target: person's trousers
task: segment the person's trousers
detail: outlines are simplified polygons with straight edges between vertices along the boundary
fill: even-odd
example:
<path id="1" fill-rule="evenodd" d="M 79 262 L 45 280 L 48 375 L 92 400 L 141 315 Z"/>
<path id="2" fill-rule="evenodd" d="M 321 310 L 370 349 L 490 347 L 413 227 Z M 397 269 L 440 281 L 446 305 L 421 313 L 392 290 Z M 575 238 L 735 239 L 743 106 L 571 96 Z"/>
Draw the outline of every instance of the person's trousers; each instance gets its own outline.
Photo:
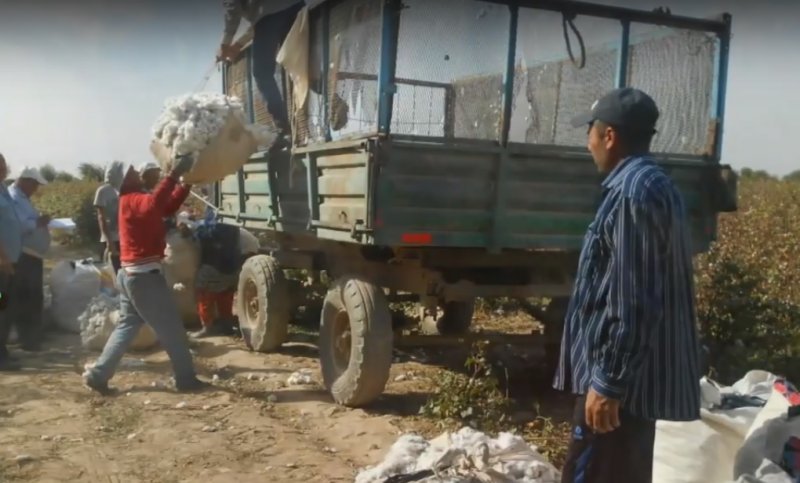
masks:
<path id="1" fill-rule="evenodd" d="M 298 14 L 304 6 L 305 2 L 300 2 L 282 11 L 265 16 L 254 25 L 252 49 L 253 61 L 253 76 L 256 84 L 266 104 L 266 108 L 278 129 L 285 130 L 289 129 L 288 113 L 286 103 L 277 82 L 276 75 L 277 64 L 276 60 L 277 52 L 287 36 Z"/>
<path id="2" fill-rule="evenodd" d="M 229 321 L 233 319 L 232 307 L 235 290 L 229 290 L 218 292 L 197 289 L 196 296 L 198 313 L 203 327 L 211 327 L 217 318 Z"/>
<path id="3" fill-rule="evenodd" d="M 653 453 L 656 421 L 634 416 L 621 409 L 620 427 L 610 433 L 595 434 L 587 427 L 585 419 L 585 396 L 577 398 L 573 416 L 573 431 L 561 479 L 561 483 L 650 483 L 652 479 Z"/>
<path id="4" fill-rule="evenodd" d="M 10 310 L 13 297 L 13 283 L 14 277 L 4 273 L 0 273 L 0 361 L 8 357 L 8 352 L 7 345 L 13 321 Z"/>
<path id="5" fill-rule="evenodd" d="M 110 336 L 101 355 L 96 362 L 93 368 L 89 369 L 92 378 L 98 382 L 106 382 L 112 378 L 122 358 L 145 322 L 152 327 L 162 347 L 167 353 L 172 364 L 176 385 L 191 384 L 196 377 L 196 373 L 184 328 L 178 309 L 163 274 L 158 269 L 151 272 L 138 274 L 129 274 L 123 269 L 118 272 L 117 279 L 120 292 L 120 321 Z"/>
<path id="6" fill-rule="evenodd" d="M 10 312 L 17 329 L 19 341 L 23 348 L 31 348 L 36 347 L 41 343 L 44 302 L 43 283 L 43 259 L 29 254 L 23 253 L 15 265 L 13 301 Z"/>
<path id="7" fill-rule="evenodd" d="M 104 249 L 104 260 L 110 260 L 115 273 L 118 273 L 121 267 L 120 252 L 120 242 L 118 241 L 113 242 L 115 250 L 115 254 L 109 253 L 107 248 Z"/>

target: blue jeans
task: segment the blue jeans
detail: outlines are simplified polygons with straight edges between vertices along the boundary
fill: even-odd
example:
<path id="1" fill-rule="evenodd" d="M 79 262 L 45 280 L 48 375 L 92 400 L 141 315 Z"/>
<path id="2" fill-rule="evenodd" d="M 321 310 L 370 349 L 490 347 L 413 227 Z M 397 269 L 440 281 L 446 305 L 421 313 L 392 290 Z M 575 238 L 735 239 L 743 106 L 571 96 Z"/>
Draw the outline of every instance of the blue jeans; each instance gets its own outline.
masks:
<path id="1" fill-rule="evenodd" d="M 197 378 L 182 321 L 176 304 L 162 272 L 157 271 L 139 274 L 128 274 L 125 269 L 121 269 L 116 276 L 120 290 L 120 321 L 110 336 L 101 355 L 93 368 L 89 370 L 91 378 L 96 382 L 106 383 L 113 377 L 122 358 L 144 323 L 150 324 L 161 345 L 167 353 L 171 361 L 177 386 L 190 384 Z"/>
<path id="2" fill-rule="evenodd" d="M 266 108 L 278 128 L 284 130 L 289 130 L 288 112 L 286 104 L 276 79 L 276 70 L 277 66 L 276 57 L 279 49 L 289 33 L 299 12 L 306 5 L 301 1 L 282 11 L 265 16 L 256 23 L 253 29 L 254 35 L 252 44 L 253 66 L 253 75 L 256 85 L 266 104 Z"/>

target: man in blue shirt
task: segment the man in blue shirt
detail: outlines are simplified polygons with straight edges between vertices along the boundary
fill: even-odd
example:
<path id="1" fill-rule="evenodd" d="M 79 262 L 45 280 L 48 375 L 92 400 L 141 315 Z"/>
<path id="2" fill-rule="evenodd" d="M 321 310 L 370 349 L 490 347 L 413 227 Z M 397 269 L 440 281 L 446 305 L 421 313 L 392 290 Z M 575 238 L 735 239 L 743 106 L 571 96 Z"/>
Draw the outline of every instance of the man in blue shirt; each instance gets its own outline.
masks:
<path id="1" fill-rule="evenodd" d="M 14 267 L 20 256 L 22 249 L 22 240 L 21 227 L 15 210 L 14 203 L 4 183 L 8 175 L 8 170 L 5 158 L 0 153 L 0 371 L 19 370 L 19 366 L 7 350 L 7 344 L 11 328 L 12 320 L 8 309 L 9 303 L 13 303 L 12 297 L 14 277 Z"/>
<path id="2" fill-rule="evenodd" d="M 640 90 L 625 88 L 615 90 L 598 100 L 587 113 L 572 120 L 575 127 L 588 126 L 588 148 L 600 172 L 606 174 L 600 206 L 584 238 L 574 290 L 565 321 L 560 360 L 554 387 L 577 394 L 573 435 L 561 481 L 642 483 L 651 481 L 656 419 L 687 421 L 699 419 L 699 356 L 696 327 L 690 236 L 682 197 L 670 178 L 648 154 L 659 112 L 654 100 Z"/>
<path id="3" fill-rule="evenodd" d="M 31 198 L 39 188 L 47 183 L 37 168 L 25 168 L 9 190 L 22 228 L 22 252 L 15 266 L 15 298 L 19 303 L 13 304 L 13 312 L 22 349 L 28 351 L 40 351 L 42 332 L 42 319 L 44 304 L 43 282 L 44 270 L 43 260 L 50 248 L 51 240 L 48 226 L 51 216 L 39 213 L 32 203 Z"/>

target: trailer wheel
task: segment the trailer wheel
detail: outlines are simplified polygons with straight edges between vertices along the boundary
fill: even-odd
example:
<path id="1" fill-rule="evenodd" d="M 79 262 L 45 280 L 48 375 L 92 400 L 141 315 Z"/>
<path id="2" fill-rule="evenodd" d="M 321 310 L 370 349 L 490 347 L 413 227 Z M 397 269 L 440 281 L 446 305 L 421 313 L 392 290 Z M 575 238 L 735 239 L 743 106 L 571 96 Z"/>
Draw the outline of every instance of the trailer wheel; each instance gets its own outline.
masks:
<path id="1" fill-rule="evenodd" d="M 387 382 L 392 361 L 393 340 L 392 319 L 387 300 L 382 290 L 376 286 L 358 279 L 345 277 L 337 281 L 327 294 L 323 303 L 319 340 L 320 362 L 324 384 L 338 404 L 353 407 L 366 405 L 381 395 Z"/>
<path id="2" fill-rule="evenodd" d="M 461 335 L 469 331 L 473 318 L 475 306 L 475 299 L 468 301 L 452 301 L 444 304 L 442 316 L 437 321 L 437 330 L 440 335 Z"/>
<path id="3" fill-rule="evenodd" d="M 249 349 L 259 352 L 271 352 L 277 350 L 287 338 L 291 310 L 287 280 L 277 260 L 267 255 L 257 255 L 250 258 L 244 263 L 239 277 L 237 303 L 237 311 L 242 337 Z"/>

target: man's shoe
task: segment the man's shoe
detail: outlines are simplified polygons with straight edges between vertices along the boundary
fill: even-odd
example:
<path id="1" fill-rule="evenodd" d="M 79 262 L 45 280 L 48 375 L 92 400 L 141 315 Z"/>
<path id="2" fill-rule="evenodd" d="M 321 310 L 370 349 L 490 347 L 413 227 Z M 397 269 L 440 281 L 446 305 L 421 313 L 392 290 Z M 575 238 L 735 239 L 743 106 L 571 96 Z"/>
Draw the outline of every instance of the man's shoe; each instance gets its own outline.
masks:
<path id="1" fill-rule="evenodd" d="M 180 383 L 175 384 L 177 392 L 196 392 L 204 390 L 212 387 L 212 385 L 195 377 L 194 379 L 186 382 Z"/>
<path id="2" fill-rule="evenodd" d="M 15 372 L 21 370 L 21 366 L 15 361 L 8 357 L 4 357 L 6 358 L 0 359 L 0 372 Z"/>
<path id="3" fill-rule="evenodd" d="M 114 391 L 108 386 L 107 382 L 100 382 L 95 379 L 89 371 L 85 371 L 82 376 L 84 384 L 86 387 L 102 395 L 108 395 L 113 394 Z"/>
<path id="4" fill-rule="evenodd" d="M 210 327 L 204 327 L 200 330 L 189 334 L 194 339 L 202 339 L 210 337 L 213 337 L 217 335 Z"/>

